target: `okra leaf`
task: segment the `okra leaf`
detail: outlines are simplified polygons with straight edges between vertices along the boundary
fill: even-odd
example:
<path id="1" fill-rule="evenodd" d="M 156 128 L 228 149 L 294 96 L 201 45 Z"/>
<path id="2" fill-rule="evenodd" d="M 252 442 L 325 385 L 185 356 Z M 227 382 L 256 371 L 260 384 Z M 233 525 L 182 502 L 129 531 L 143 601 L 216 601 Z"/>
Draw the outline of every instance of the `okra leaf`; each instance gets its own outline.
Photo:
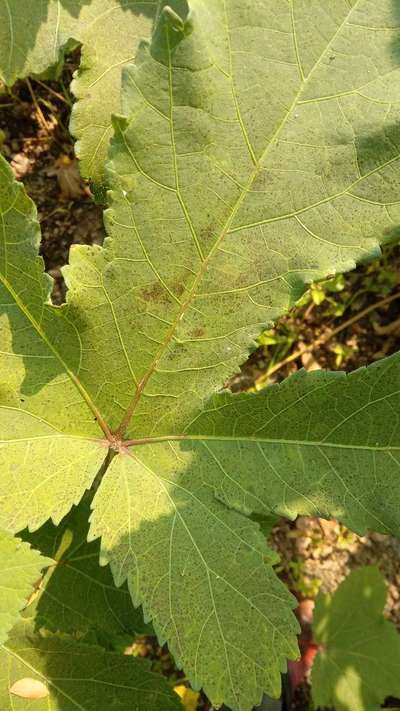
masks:
<path id="1" fill-rule="evenodd" d="M 42 570 L 54 562 L 50 559 L 43 557 L 26 543 L 6 532 L 0 530 L 0 643 L 4 642 L 8 633 L 18 618 L 20 611 L 26 606 L 29 596 L 34 592 L 34 586 L 40 578 Z"/>
<path id="2" fill-rule="evenodd" d="M 150 46 L 141 46 L 135 64 L 123 70 L 123 116 L 115 120 L 116 136 L 111 146 L 110 208 L 106 214 L 111 240 L 94 257 L 85 246 L 74 251 L 67 276 L 77 309 L 91 310 L 98 323 L 107 323 L 111 330 L 106 359 L 111 350 L 119 377 L 116 400 L 121 420 L 128 407 L 128 436 L 167 435 L 185 427 L 211 393 L 215 392 L 246 358 L 254 337 L 294 303 L 309 281 L 352 268 L 356 261 L 379 255 L 378 242 L 399 234 L 399 150 L 395 129 L 400 70 L 396 54 L 390 51 L 396 36 L 393 2 L 386 0 L 373 10 L 374 30 L 366 26 L 370 2 L 332 3 L 341 19 L 305 79 L 299 68 L 293 26 L 321 45 L 320 28 L 312 23 L 304 3 L 221 1 L 215 3 L 193 0 L 186 20 L 177 30 L 167 9 L 161 14 Z M 133 404 L 128 385 L 133 380 L 139 385 Z M 95 335 L 88 334 L 87 347 L 94 349 Z M 357 51 L 360 46 L 371 48 L 367 55 Z"/>
<path id="3" fill-rule="evenodd" d="M 183 667 L 194 688 L 204 687 L 206 694 L 217 703 L 224 701 L 232 709 L 250 708 L 250 699 L 260 699 L 264 690 L 276 696 L 280 693 L 280 672 L 285 671 L 286 658 L 297 659 L 296 622 L 290 610 L 297 604 L 273 571 L 272 564 L 278 562 L 276 554 L 268 548 L 257 524 L 227 508 L 216 500 L 212 487 L 197 467 L 191 451 L 183 452 L 172 442 L 143 447 L 113 459 L 94 502 L 90 537 L 102 536 L 102 564 L 110 561 L 116 584 L 120 585 L 126 578 L 135 606 L 142 603 L 145 619 L 151 619 L 160 643 L 167 641 L 178 665 Z M 118 527 L 114 524 L 117 511 Z"/>
<path id="4" fill-rule="evenodd" d="M 88 523 L 90 508 L 87 501 L 83 501 L 78 507 L 73 509 L 57 527 L 49 522 L 33 534 L 25 533 L 24 537 L 42 553 L 54 559 L 55 563 L 47 572 L 42 581 L 34 601 L 35 611 L 35 624 L 37 628 L 44 627 L 55 632 L 88 634 L 94 632 L 100 643 L 112 644 L 120 638 L 132 639 L 138 634 L 154 634 L 150 625 L 145 625 L 141 611 L 134 608 L 126 585 L 116 588 L 110 569 L 99 565 L 99 542 L 87 543 Z"/>
<path id="5" fill-rule="evenodd" d="M 314 702 L 319 706 L 333 707 L 338 711 L 379 711 L 386 696 L 400 696 L 400 681 L 398 672 L 400 664 L 400 636 L 393 624 L 384 618 L 383 613 L 387 592 L 385 582 L 380 572 L 375 567 L 364 567 L 352 572 L 332 595 L 319 593 L 314 613 L 313 631 L 315 640 L 320 647 L 312 669 L 312 685 Z"/>
<path id="6" fill-rule="evenodd" d="M 65 309 L 50 305 L 51 278 L 43 272 L 43 263 L 37 252 L 40 238 L 35 208 L 21 186 L 14 180 L 12 172 L 4 159 L 0 157 L 0 212 L 3 229 L 0 245 L 0 465 L 1 474 L 0 527 L 16 532 L 27 526 L 33 531 L 51 517 L 57 524 L 91 485 L 106 455 L 106 450 L 99 440 L 96 413 L 90 409 L 90 399 L 79 379 L 81 341 L 76 328 L 65 316 Z"/>
<path id="7" fill-rule="evenodd" d="M 102 538 L 101 563 L 109 562 L 118 585 L 126 579 L 135 605 L 142 604 L 161 641 L 166 640 L 194 686 L 202 686 L 215 704 L 225 702 L 235 711 L 246 711 L 260 701 L 262 693 L 279 694 L 279 675 L 286 657 L 295 657 L 297 624 L 290 610 L 294 602 L 272 570 L 274 559 L 256 522 L 245 516 L 310 509 L 351 522 L 357 530 L 372 526 L 392 530 L 398 525 L 394 503 L 378 511 L 379 495 L 371 502 L 362 488 L 367 482 L 387 492 L 380 457 L 396 456 L 395 418 L 390 403 L 396 401 L 396 360 L 347 379 L 331 375 L 302 375 L 281 387 L 252 397 L 215 394 L 245 358 L 257 332 L 293 304 L 309 281 L 354 267 L 356 261 L 379 254 L 378 243 L 398 235 L 399 151 L 396 131 L 400 80 L 396 51 L 396 13 L 391 1 L 333 1 L 328 14 L 322 3 L 240 0 L 161 2 L 151 42 L 140 46 L 134 65 L 123 70 L 122 114 L 116 117 L 109 169 L 108 239 L 103 248 L 74 247 L 65 274 L 69 289 L 68 303 L 57 309 L 46 303 L 49 288 L 34 254 L 38 236 L 28 205 L 21 211 L 9 198 L 18 192 L 4 168 L 4 250 L 0 270 L 8 316 L 3 322 L 6 346 L 0 356 L 5 365 L 4 408 L 14 408 L 17 417 L 45 419 L 52 431 L 34 433 L 40 457 L 28 469 L 35 491 L 33 515 L 23 492 L 11 484 L 29 477 L 26 463 L 34 449 L 31 443 L 15 455 L 13 432 L 8 432 L 1 451 L 10 474 L 0 512 L 9 525 L 35 527 L 52 515 L 57 522 L 92 482 L 108 448 L 114 456 L 107 458 L 94 502 L 90 538 Z M 58 445 L 56 466 L 41 442 L 44 434 Z M 386 427 L 370 431 L 361 414 L 373 418 L 385 416 Z M 311 455 L 316 443 L 330 459 L 317 469 Z M 356 468 L 350 452 L 355 447 L 373 471 Z M 280 457 L 277 473 L 261 452 Z M 291 388 L 300 392 L 308 407 L 301 409 Z M 58 476 L 63 462 L 68 462 L 68 477 Z M 75 451 L 85 458 L 83 475 Z M 338 417 L 330 408 L 337 400 L 340 406 Z M 312 400 L 311 389 L 319 391 L 321 400 Z M 363 421 L 359 432 L 353 433 L 353 423 Z M 394 460 L 389 479 L 395 488 Z M 399 500 L 397 490 L 390 490 L 391 501 Z M 261 448 L 257 435 L 267 430 Z M 289 487 L 295 469 L 296 491 Z M 360 420 L 354 397 L 360 397 Z M 385 380 L 384 369 L 395 369 Z M 288 439 L 291 430 L 300 440 Z"/>
<path id="8" fill-rule="evenodd" d="M 81 173 L 100 185 L 104 179 L 104 164 L 112 131 L 111 114 L 119 110 L 121 66 L 134 59 L 137 46 L 141 39 L 149 36 L 157 0 L 117 0 L 111 4 L 108 0 L 24 0 L 21 7 L 21 0 L 0 0 L 0 77 L 10 86 L 19 78 L 41 74 L 51 66 L 57 64 L 71 38 L 82 45 L 81 63 L 73 84 L 73 92 L 78 100 L 73 109 L 71 130 L 77 139 L 76 152 L 81 161 Z"/>
<path id="9" fill-rule="evenodd" d="M 182 707 L 178 697 L 162 676 L 150 671 L 149 665 L 145 660 L 106 651 L 99 647 L 82 644 L 75 640 L 48 634 L 44 636 L 35 634 L 28 619 L 14 627 L 7 644 L 0 645 L 0 707 L 6 711 L 31 707 L 38 711 L 74 711 L 78 708 L 84 711 L 108 711 L 112 708 L 129 709 L 134 708 L 138 711 L 179 711 Z M 42 692 L 42 697 L 22 696 L 17 683 L 25 679 L 24 687 L 31 687 L 33 692 L 39 688 Z"/>
<path id="10" fill-rule="evenodd" d="M 269 387 L 255 394 L 245 393 L 236 395 L 226 392 L 212 397 L 204 410 L 188 425 L 184 439 L 176 444 L 184 451 L 189 449 L 198 469 L 209 484 L 214 486 L 217 497 L 230 507 L 247 514 L 267 515 L 271 512 L 292 519 L 299 515 L 305 515 L 339 519 L 352 530 L 362 535 L 369 529 L 400 536 L 400 490 L 399 483 L 400 461 L 400 353 L 391 356 L 352 373 L 315 371 L 307 373 L 303 369 L 281 383 Z"/>
<path id="11" fill-rule="evenodd" d="M 105 182 L 104 167 L 113 130 L 111 119 L 112 114 L 120 110 L 121 70 L 126 63 L 133 61 L 140 41 L 150 36 L 153 18 L 156 10 L 157 0 L 119 0 L 111 3 L 107 0 L 93 0 L 87 5 L 83 4 L 78 27 L 75 35 L 82 45 L 80 66 L 71 85 L 71 89 L 76 99 L 72 112 L 70 126 L 71 132 L 76 139 L 75 152 L 80 161 L 80 169 L 83 177 L 90 179 L 100 194 Z"/>

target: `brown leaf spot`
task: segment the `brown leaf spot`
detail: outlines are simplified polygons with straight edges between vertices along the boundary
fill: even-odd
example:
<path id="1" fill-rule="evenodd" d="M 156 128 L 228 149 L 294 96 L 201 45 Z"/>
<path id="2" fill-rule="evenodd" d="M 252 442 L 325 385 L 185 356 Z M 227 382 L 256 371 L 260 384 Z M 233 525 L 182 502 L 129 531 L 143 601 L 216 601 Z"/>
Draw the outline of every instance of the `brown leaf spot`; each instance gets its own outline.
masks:
<path id="1" fill-rule="evenodd" d="M 146 302 L 156 302 L 161 303 L 170 301 L 170 296 L 160 284 L 156 283 L 152 285 L 141 290 L 141 294 L 143 298 Z"/>
<path id="2" fill-rule="evenodd" d="M 205 331 L 203 327 L 199 327 L 195 329 L 190 334 L 192 338 L 199 338 L 203 336 L 204 336 Z"/>
<path id="3" fill-rule="evenodd" d="M 171 293 L 168 292 L 161 284 L 157 282 L 147 286 L 141 290 L 141 296 L 146 302 L 169 303 L 173 300 L 171 294 L 174 294 L 178 298 L 182 295 L 185 290 L 185 286 L 181 281 L 176 281 L 175 283 L 167 285 Z"/>
<path id="4" fill-rule="evenodd" d="M 175 282 L 171 290 L 174 294 L 178 297 L 182 295 L 185 289 L 185 287 L 183 283 L 181 282 Z"/>

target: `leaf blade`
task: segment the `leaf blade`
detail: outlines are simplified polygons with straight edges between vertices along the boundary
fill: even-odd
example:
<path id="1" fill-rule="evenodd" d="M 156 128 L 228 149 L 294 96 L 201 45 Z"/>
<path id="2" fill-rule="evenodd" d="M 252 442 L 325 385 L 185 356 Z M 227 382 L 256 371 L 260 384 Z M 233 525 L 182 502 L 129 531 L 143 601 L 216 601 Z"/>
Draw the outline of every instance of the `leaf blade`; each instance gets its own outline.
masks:
<path id="1" fill-rule="evenodd" d="M 0 643 L 4 642 L 10 630 L 17 620 L 20 612 L 27 603 L 27 599 L 33 590 L 35 584 L 40 577 L 41 570 L 52 564 L 52 560 L 41 555 L 27 544 L 5 532 L 0 530 Z"/>
<path id="2" fill-rule="evenodd" d="M 314 662 L 312 673 L 313 695 L 317 704 L 334 704 L 338 711 L 346 710 L 350 705 L 357 711 L 374 711 L 380 707 L 383 699 L 390 694 L 397 696 L 399 692 L 399 683 L 397 671 L 400 657 L 400 637 L 394 625 L 382 616 L 386 595 L 386 586 L 381 574 L 376 568 L 369 566 L 354 571 L 348 576 L 333 595 L 319 595 L 316 602 L 313 627 L 317 643 L 323 645 Z"/>
<path id="3" fill-rule="evenodd" d="M 87 542 L 89 507 L 85 500 L 77 508 L 72 510 L 57 528 L 48 523 L 34 534 L 25 534 L 25 538 L 44 554 L 51 556 L 56 560 L 56 565 L 44 577 L 34 603 L 35 628 L 44 627 L 50 631 L 70 634 L 81 633 L 85 635 L 91 632 L 98 633 L 100 638 L 113 642 L 116 638 L 126 636 L 134 637 L 138 634 L 152 634 L 151 628 L 145 625 L 140 612 L 134 609 L 126 586 L 116 588 L 109 567 L 99 567 L 99 544 Z M 29 613 L 32 618 L 33 608 L 30 604 Z"/>
<path id="4" fill-rule="evenodd" d="M 38 711 L 47 710 L 50 704 L 55 711 L 74 711 L 78 708 L 84 711 L 93 711 L 97 708 L 107 710 L 113 705 L 128 709 L 134 702 L 140 711 L 155 711 L 160 708 L 159 704 L 169 711 L 177 711 L 181 706 L 179 700 L 162 677 L 150 671 L 145 661 L 105 651 L 98 647 L 86 645 L 72 640 L 62 639 L 53 636 L 41 637 L 35 634 L 27 622 L 16 627 L 7 644 L 1 646 L 0 654 L 2 662 L 0 676 L 0 697 L 5 711 L 12 711 L 16 706 L 16 699 L 11 690 L 13 683 L 27 676 L 45 685 L 50 694 L 42 700 L 38 699 L 34 703 Z"/>
<path id="5" fill-rule="evenodd" d="M 65 316 L 65 310 L 52 307 L 49 303 L 51 280 L 44 272 L 42 259 L 37 256 L 40 234 L 34 206 L 14 177 L 5 160 L 0 158 L 0 219 L 3 228 L 0 239 L 0 333 L 2 348 L 0 355 L 1 374 L 0 391 L 0 457 L 2 469 L 2 485 L 0 501 L 0 518 L 2 527 L 16 532 L 27 526 L 38 527 L 52 515 L 55 522 L 60 520 L 91 484 L 106 455 L 100 439 L 98 422 L 103 422 L 79 376 L 81 343 L 76 327 Z M 59 472 L 65 474 L 60 482 Z"/>
<path id="6" fill-rule="evenodd" d="M 208 453 L 199 458 L 201 432 L 193 435 L 195 445 L 185 440 L 208 399 L 240 363 L 259 328 L 289 307 L 308 281 L 354 265 L 356 260 L 377 253 L 377 242 L 396 233 L 399 215 L 396 129 L 398 68 L 391 48 L 393 7 L 384 0 L 374 14 L 381 31 L 369 58 L 356 52 L 362 39 L 366 47 L 374 29 L 352 21 L 370 5 L 363 0 L 350 4 L 328 32 L 305 85 L 298 62 L 291 4 L 270 0 L 257 3 L 218 0 L 211 8 L 202 0 L 188 4 L 175 0 L 160 14 L 150 47 L 141 47 L 135 66 L 124 72 L 123 107 L 125 116 L 116 118 L 117 137 L 112 148 L 110 234 L 104 250 L 77 248 L 66 272 L 71 293 L 66 314 L 80 336 L 79 371 L 83 388 L 108 427 L 110 441 L 120 453 L 107 473 L 97 498 L 92 535 L 105 535 L 103 545 L 119 574 L 118 535 L 120 521 L 107 510 L 115 482 L 127 485 L 124 536 L 137 538 L 128 516 L 147 526 L 144 511 L 135 509 L 130 488 L 133 479 L 139 484 L 147 458 L 154 475 L 145 470 L 142 498 L 153 507 L 164 475 L 172 473 L 172 487 L 190 471 L 191 457 L 202 465 L 187 488 L 200 486 L 210 512 L 218 511 L 219 526 L 224 516 L 247 527 L 243 545 L 247 551 L 251 525 L 214 499 L 214 492 L 233 509 L 275 508 L 286 505 L 284 480 L 262 502 L 264 481 L 255 480 L 261 492 L 243 504 L 233 478 L 239 461 L 230 461 L 227 478 Z M 235 708 L 244 709 L 259 700 L 261 687 L 270 684 L 275 693 L 279 665 L 272 665 L 254 685 L 239 688 L 227 678 L 230 666 L 226 657 L 218 680 L 204 667 L 207 685 L 218 700 L 225 694 Z M 126 434 L 149 452 L 128 457 L 118 438 Z M 132 578 L 134 599 L 138 599 L 133 548 L 122 570 Z M 334 51 L 349 58 L 348 77 L 330 54 Z M 159 612 L 159 634 L 166 627 L 170 637 L 168 608 Z M 172 540 L 177 520 L 169 508 L 167 540 Z M 184 550 L 190 537 L 179 518 L 180 547 Z M 368 525 L 367 517 L 359 511 L 351 514 L 357 526 Z M 241 579 L 233 550 L 229 563 L 243 586 L 250 581 Z M 264 631 L 262 655 L 270 650 L 271 630 Z M 201 508 L 195 509 L 189 526 L 202 524 Z M 124 457 L 130 462 L 129 477 L 117 471 Z M 192 498 L 186 492 L 181 514 L 191 512 Z M 222 653 L 227 634 L 218 630 L 219 648 Z M 161 452 L 165 473 L 152 461 Z M 196 651 L 183 656 L 195 668 Z M 227 595 L 225 589 L 218 600 L 224 613 Z M 375 69 L 373 80 L 365 81 L 372 61 Z M 191 543 L 190 561 L 201 560 Z M 286 639 L 278 652 L 293 651 Z M 202 595 L 209 615 L 211 597 Z M 62 333 L 59 342 L 65 347 L 69 339 Z M 280 615 L 288 621 L 288 604 Z M 204 529 L 194 540 L 205 541 Z M 202 586 L 209 570 L 203 565 Z M 204 656 L 201 632 L 196 635 Z M 265 587 L 277 585 L 269 576 Z M 220 552 L 219 565 L 228 565 Z M 164 586 L 162 600 L 169 600 Z M 76 376 L 75 360 L 70 371 Z"/>
<path id="7" fill-rule="evenodd" d="M 280 672 L 284 670 L 287 657 L 294 658 L 298 655 L 296 638 L 297 624 L 290 610 L 296 603 L 272 570 L 271 562 L 276 562 L 276 555 L 268 549 L 257 525 L 227 509 L 216 501 L 206 482 L 202 482 L 196 469 L 191 467 L 189 458 L 165 444 L 144 448 L 136 455 L 120 455 L 113 460 L 95 497 L 91 520 L 90 539 L 102 536 L 101 561 L 110 563 L 117 586 L 126 578 L 135 605 L 143 605 L 145 619 L 151 619 L 161 644 L 167 640 L 177 662 L 183 666 L 194 688 L 202 686 L 215 703 L 225 702 L 240 711 L 260 702 L 264 690 L 279 696 Z M 119 528 L 115 530 L 113 513 L 119 510 Z M 249 630 L 259 630 L 249 647 Z"/>
<path id="8" fill-rule="evenodd" d="M 0 40 L 0 76 L 9 87 L 18 79 L 33 75 L 39 75 L 62 60 L 64 51 L 72 39 L 83 45 L 81 65 L 73 82 L 72 89 L 77 100 L 72 113 L 71 131 L 77 138 L 76 152 L 81 161 L 81 171 L 83 176 L 91 179 L 100 186 L 104 181 L 104 163 L 107 157 L 108 143 L 112 132 L 111 114 L 119 110 L 119 90 L 121 66 L 134 59 L 138 42 L 150 34 L 151 22 L 157 3 L 128 0 L 111 5 L 105 0 L 78 0 L 68 5 L 54 0 L 48 0 L 45 6 L 35 0 L 26 0 L 22 16 L 18 0 L 3 0 L 0 4 L 0 25 L 3 29 Z"/>
<path id="9" fill-rule="evenodd" d="M 256 394 L 232 395 L 228 393 L 214 396 L 202 415 L 189 425 L 187 433 L 198 453 L 198 467 L 211 473 L 217 496 L 229 506 L 247 513 L 267 514 L 272 511 L 292 519 L 299 515 L 307 515 L 337 518 L 360 534 L 372 529 L 399 535 L 398 497 L 399 437 L 397 410 L 399 393 L 400 361 L 399 353 L 350 374 L 318 371 L 311 373 L 302 371 L 278 385 L 271 386 Z"/>
<path id="10" fill-rule="evenodd" d="M 106 245 L 107 265 L 103 272 L 103 285 L 112 297 L 115 279 L 131 285 L 114 306 L 121 344 L 118 361 L 127 381 L 136 382 L 136 392 L 129 403 L 125 386 L 117 401 L 127 409 L 123 427 L 135 411 L 135 436 L 148 435 L 148 407 L 145 398 L 152 398 L 152 431 L 167 435 L 173 426 L 183 426 L 199 405 L 202 396 L 214 391 L 243 361 L 253 338 L 266 323 L 270 323 L 293 303 L 310 280 L 354 267 L 356 261 L 378 254 L 378 242 L 396 231 L 399 214 L 390 188 L 385 198 L 384 187 L 389 175 L 397 182 L 398 151 L 386 142 L 382 110 L 368 99 L 360 98 L 356 88 L 341 99 L 317 96 L 317 89 L 331 91 L 331 85 L 340 80 L 341 68 L 325 70 L 331 48 L 328 43 L 304 86 L 295 66 L 282 60 L 294 57 L 290 10 L 269 2 L 242 6 L 232 1 L 227 6 L 230 44 L 225 26 L 226 19 L 222 1 L 210 9 L 200 0 L 192 2 L 191 29 L 169 53 L 156 29 L 149 49 L 141 46 L 135 66 L 123 70 L 123 118 L 116 118 L 116 134 L 111 151 L 111 207 L 107 214 L 111 240 Z M 364 4 L 358 1 L 352 11 L 349 6 L 331 42 L 346 43 L 349 17 Z M 364 75 L 367 68 L 357 56 L 350 56 L 349 74 Z M 254 86 L 262 120 L 256 117 L 244 87 Z M 394 69 L 382 40 L 377 50 L 385 70 Z M 70 287 L 79 290 L 79 263 L 69 271 Z M 283 45 L 276 39 L 285 29 L 289 36 Z M 275 93 L 278 81 L 291 96 Z M 267 57 L 266 46 L 275 48 L 276 58 Z M 249 149 L 245 136 L 256 130 Z M 270 77 L 277 61 L 281 74 Z M 249 53 L 253 59 L 244 65 L 241 59 Z M 103 296 L 98 295 L 99 307 L 106 308 Z M 79 298 L 84 305 L 85 296 L 80 289 Z M 386 2 L 382 13 L 390 14 Z"/>

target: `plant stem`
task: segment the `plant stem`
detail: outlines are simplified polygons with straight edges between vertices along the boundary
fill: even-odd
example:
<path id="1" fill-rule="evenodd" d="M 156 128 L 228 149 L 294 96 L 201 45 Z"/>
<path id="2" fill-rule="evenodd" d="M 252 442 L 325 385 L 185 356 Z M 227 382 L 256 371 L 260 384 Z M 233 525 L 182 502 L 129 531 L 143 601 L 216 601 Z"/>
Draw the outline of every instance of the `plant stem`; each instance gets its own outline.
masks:
<path id="1" fill-rule="evenodd" d="M 37 100 L 30 81 L 27 77 L 25 81 L 28 87 L 32 100 L 34 104 L 39 123 L 46 132 L 49 133 L 49 127 L 39 104 Z"/>
<path id="2" fill-rule="evenodd" d="M 70 106 L 70 102 L 68 102 L 64 96 L 58 92 L 54 90 L 46 84 L 40 80 L 36 78 L 35 77 L 34 81 L 55 97 L 60 100 L 64 103 Z"/>

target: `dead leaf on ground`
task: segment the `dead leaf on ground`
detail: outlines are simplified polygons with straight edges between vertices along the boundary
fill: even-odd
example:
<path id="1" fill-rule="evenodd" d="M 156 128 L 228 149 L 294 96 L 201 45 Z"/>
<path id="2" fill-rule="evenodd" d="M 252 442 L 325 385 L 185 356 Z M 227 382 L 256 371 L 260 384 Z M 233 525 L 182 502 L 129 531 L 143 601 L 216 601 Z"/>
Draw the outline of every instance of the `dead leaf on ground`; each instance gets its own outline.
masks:
<path id="1" fill-rule="evenodd" d="M 11 167 L 17 180 L 21 180 L 26 174 L 30 172 L 32 165 L 32 161 L 22 152 L 13 155 L 11 162 Z"/>
<path id="2" fill-rule="evenodd" d="M 59 186 L 62 200 L 72 200 L 80 198 L 82 196 L 83 192 L 77 160 L 63 154 L 56 159 L 54 168 L 47 171 L 47 174 L 51 176 L 56 175 Z"/>
<path id="3" fill-rule="evenodd" d="M 335 537 L 338 535 L 340 528 L 339 523 L 335 520 L 327 520 L 322 518 L 318 518 L 317 521 L 325 536 L 325 537 L 330 538 Z"/>
<path id="4" fill-rule="evenodd" d="M 319 370 L 322 368 L 312 351 L 305 350 L 301 355 L 301 359 L 302 365 L 305 370 L 309 372 Z"/>

